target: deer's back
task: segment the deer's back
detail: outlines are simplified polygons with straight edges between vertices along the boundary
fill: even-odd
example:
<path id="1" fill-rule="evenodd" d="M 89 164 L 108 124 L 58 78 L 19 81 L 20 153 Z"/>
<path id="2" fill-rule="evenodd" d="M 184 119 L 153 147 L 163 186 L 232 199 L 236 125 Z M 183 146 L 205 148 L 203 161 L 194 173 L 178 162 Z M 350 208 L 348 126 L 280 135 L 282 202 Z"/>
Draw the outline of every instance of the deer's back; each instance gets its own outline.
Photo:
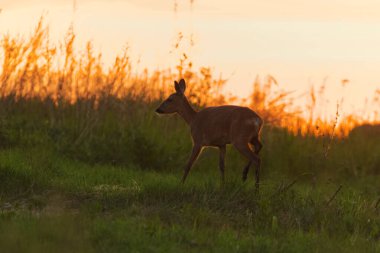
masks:
<path id="1" fill-rule="evenodd" d="M 191 131 L 194 142 L 207 146 L 218 146 L 231 143 L 237 135 L 250 135 L 253 137 L 258 135 L 262 124 L 261 118 L 253 111 L 247 107 L 233 106 L 220 106 L 216 107 L 208 107 L 198 112 L 191 124 Z"/>
<path id="2" fill-rule="evenodd" d="M 351 130 L 350 134 L 348 134 L 352 137 L 353 136 L 363 137 L 380 138 L 380 124 L 373 124 L 375 125 L 368 124 L 364 124 L 359 126 L 358 126 Z"/>

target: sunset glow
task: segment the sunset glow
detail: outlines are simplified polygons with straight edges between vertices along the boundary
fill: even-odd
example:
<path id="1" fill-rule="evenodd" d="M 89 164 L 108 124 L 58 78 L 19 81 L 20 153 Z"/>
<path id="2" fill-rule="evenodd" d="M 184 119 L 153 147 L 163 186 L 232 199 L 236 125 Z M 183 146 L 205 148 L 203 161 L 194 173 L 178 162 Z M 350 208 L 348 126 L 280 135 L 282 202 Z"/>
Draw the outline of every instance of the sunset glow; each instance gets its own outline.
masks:
<path id="1" fill-rule="evenodd" d="M 380 252 L 380 0 L 27 0 L 0 0 L 0 252 L 56 253 L 153 252 L 177 253 L 200 252 L 290 252 L 294 253 L 347 252 Z"/>
<path id="2" fill-rule="evenodd" d="M 252 90 L 252 84 L 257 76 L 264 77 L 270 75 L 276 78 L 279 88 L 292 92 L 301 106 L 306 99 L 305 95 L 312 85 L 317 88 L 325 84 L 325 102 L 319 113 L 327 117 L 334 117 L 336 104 L 344 100 L 340 113 L 360 113 L 364 107 L 374 109 L 376 105 L 365 104 L 366 99 L 370 100 L 380 85 L 380 75 L 378 71 L 380 64 L 380 17 L 376 14 L 380 8 L 378 1 L 371 0 L 359 1 L 327 1 L 307 2 L 299 0 L 285 1 L 276 0 L 266 1 L 196 1 L 156 1 L 150 0 L 112 1 L 98 0 L 58 1 L 37 0 L 29 1 L 2 1 L 0 20 L 0 33 L 28 35 L 36 25 L 39 16 L 44 15 L 50 27 L 50 33 L 52 41 L 61 41 L 70 24 L 74 23 L 75 30 L 78 37 L 78 45 L 82 46 L 89 40 L 93 41 L 96 50 L 102 52 L 104 65 L 108 66 L 112 63 L 115 55 L 121 52 L 123 47 L 129 45 L 133 61 L 138 64 L 139 69 L 164 69 L 175 66 L 178 61 L 178 54 L 171 52 L 179 31 L 185 36 L 181 50 L 188 54 L 195 66 L 209 66 L 217 73 L 228 79 L 224 92 L 245 98 Z M 188 41 L 191 36 L 194 41 L 194 46 L 190 46 Z M 342 80 L 347 80 L 342 87 Z"/>

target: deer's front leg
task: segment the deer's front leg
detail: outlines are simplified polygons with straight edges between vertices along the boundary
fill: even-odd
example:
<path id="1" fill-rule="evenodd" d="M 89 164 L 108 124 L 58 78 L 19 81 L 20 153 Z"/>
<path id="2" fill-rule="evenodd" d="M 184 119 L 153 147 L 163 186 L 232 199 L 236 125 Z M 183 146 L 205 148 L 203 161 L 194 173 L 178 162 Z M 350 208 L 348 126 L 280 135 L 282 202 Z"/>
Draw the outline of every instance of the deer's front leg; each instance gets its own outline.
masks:
<path id="1" fill-rule="evenodd" d="M 182 178 L 182 183 L 184 183 L 189 172 L 195 160 L 196 160 L 200 153 L 202 147 L 199 145 L 194 145 L 192 151 L 191 155 L 187 164 L 185 168 L 183 177 Z"/>
<path id="2" fill-rule="evenodd" d="M 219 165 L 221 177 L 221 182 L 224 183 L 224 178 L 225 162 L 226 146 L 224 145 L 225 146 L 220 146 L 219 148 L 220 152 L 219 161 Z"/>

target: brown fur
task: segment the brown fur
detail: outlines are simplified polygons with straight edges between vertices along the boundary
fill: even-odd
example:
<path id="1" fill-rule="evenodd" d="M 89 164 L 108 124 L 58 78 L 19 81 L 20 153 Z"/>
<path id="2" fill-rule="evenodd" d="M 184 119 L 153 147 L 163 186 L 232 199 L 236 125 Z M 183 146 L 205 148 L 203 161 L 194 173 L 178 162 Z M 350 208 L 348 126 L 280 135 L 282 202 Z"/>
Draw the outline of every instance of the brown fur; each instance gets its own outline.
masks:
<path id="1" fill-rule="evenodd" d="M 242 178 L 245 182 L 250 167 L 253 162 L 256 166 L 256 186 L 258 189 L 259 181 L 260 159 L 258 155 L 262 145 L 259 139 L 261 130 L 263 123 L 262 119 L 253 111 L 246 107 L 228 105 L 215 107 L 208 107 L 198 112 L 192 108 L 184 94 L 186 87 L 185 81 L 182 78 L 179 83 L 175 82 L 176 93 L 171 94 L 155 111 L 162 114 L 173 113 L 178 113 L 187 123 L 190 127 L 193 141 L 193 150 L 183 175 L 182 182 L 184 182 L 194 162 L 200 153 L 203 147 L 207 146 L 218 147 L 220 150 L 219 164 L 222 180 L 224 180 L 224 161 L 227 144 L 233 144 L 240 153 L 247 157 L 249 161 L 247 165 L 244 169 Z M 254 151 L 251 150 L 250 144 L 254 146 Z"/>
<path id="2" fill-rule="evenodd" d="M 350 136 L 354 136 L 367 137 L 371 137 L 373 138 L 380 137 L 380 124 L 373 124 L 375 125 L 368 124 L 364 124 L 353 128 L 350 132 Z"/>

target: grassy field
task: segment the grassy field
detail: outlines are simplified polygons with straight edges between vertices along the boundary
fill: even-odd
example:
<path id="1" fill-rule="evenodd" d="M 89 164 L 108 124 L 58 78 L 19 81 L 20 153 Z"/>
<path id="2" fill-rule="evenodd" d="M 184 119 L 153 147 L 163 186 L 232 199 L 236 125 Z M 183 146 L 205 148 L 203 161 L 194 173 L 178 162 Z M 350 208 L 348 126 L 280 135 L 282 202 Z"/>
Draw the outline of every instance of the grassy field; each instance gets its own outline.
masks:
<path id="1" fill-rule="evenodd" d="M 241 174 L 246 161 L 232 148 L 228 147 L 226 162 L 226 182 L 221 185 L 218 166 L 218 152 L 214 149 L 204 150 L 189 175 L 185 185 L 179 184 L 183 169 L 191 149 L 189 129 L 179 117 L 160 117 L 153 112 L 160 101 L 173 91 L 173 81 L 184 77 L 188 85 L 187 94 L 191 103 L 199 107 L 237 102 L 234 98 L 223 95 L 221 88 L 226 80 L 214 76 L 210 68 L 203 67 L 196 71 L 186 54 L 179 52 L 180 62 L 175 69 L 139 72 L 134 69 L 127 51 L 116 57 L 114 65 L 107 68 L 102 65 L 101 53 L 94 52 L 90 41 L 83 52 L 75 49 L 75 36 L 71 26 L 60 45 L 53 45 L 42 17 L 31 37 L 22 38 L 6 35 L 1 39 L 0 106 L 0 252 L 242 252 L 380 252 L 380 135 L 359 130 L 345 138 L 346 133 L 359 122 L 365 121 L 365 115 L 348 115 L 338 124 L 317 119 L 313 121 L 314 111 L 322 94 L 310 91 L 310 103 L 302 108 L 310 115 L 310 120 L 300 117 L 299 109 L 292 106 L 293 101 L 288 92 L 272 89 L 277 83 L 271 75 L 262 83 L 259 78 L 254 82 L 253 93 L 245 102 L 264 118 L 261 185 L 259 195 L 255 191 L 252 170 L 246 183 L 241 183 Z"/>
<path id="2" fill-rule="evenodd" d="M 7 107 L 7 101 L 3 100 L 0 135 L 0 252 L 306 252 L 380 252 L 380 136 L 368 136 L 360 132 L 341 140 L 328 137 L 295 136 L 284 130 L 266 126 L 263 133 L 262 170 L 262 182 L 259 196 L 255 191 L 252 170 L 245 185 L 240 180 L 245 160 L 232 148 L 227 149 L 226 170 L 226 182 L 222 186 L 219 176 L 217 150 L 205 150 L 191 172 L 185 185 L 180 184 L 182 170 L 191 149 L 191 141 L 186 124 L 177 117 L 160 117 L 153 113 L 156 103 L 128 103 L 126 107 L 110 109 L 100 114 L 97 110 L 88 110 L 81 114 L 80 105 L 68 105 L 51 114 L 49 101 L 22 100 Z"/>

